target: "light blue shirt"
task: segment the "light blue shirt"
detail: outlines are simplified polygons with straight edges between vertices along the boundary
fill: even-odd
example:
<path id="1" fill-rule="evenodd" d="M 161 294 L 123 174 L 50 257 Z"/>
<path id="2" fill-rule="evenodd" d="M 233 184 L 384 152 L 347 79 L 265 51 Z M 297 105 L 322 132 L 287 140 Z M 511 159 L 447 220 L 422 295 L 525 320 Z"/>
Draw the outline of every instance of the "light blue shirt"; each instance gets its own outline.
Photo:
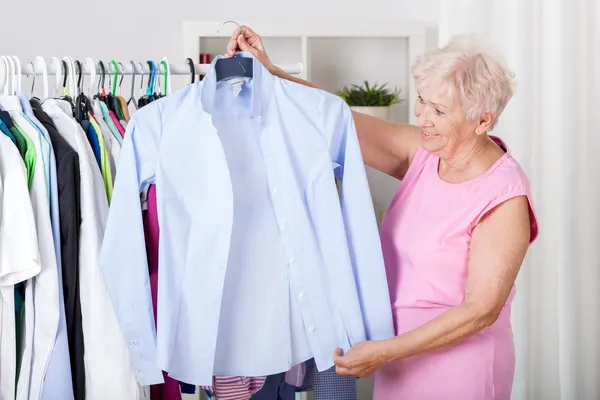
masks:
<path id="1" fill-rule="evenodd" d="M 125 136 L 100 258 L 101 268 L 142 386 L 163 382 L 162 369 L 175 379 L 197 385 L 211 385 L 213 375 L 261 376 L 287 371 L 297 363 L 313 357 L 319 370 L 331 368 L 336 346 L 347 350 L 357 341 L 389 338 L 394 335 L 390 301 L 374 210 L 350 108 L 337 96 L 276 78 L 248 53 L 239 54 L 253 58 L 253 77 L 236 96 L 229 82 L 217 82 L 213 64 L 202 81 L 139 109 L 130 121 Z M 156 183 L 160 239 L 159 247 L 158 326 L 155 331 L 139 193 L 150 183 Z M 335 184 L 334 174 L 343 182 L 340 197 Z"/>
<path id="2" fill-rule="evenodd" d="M 34 115 L 28 98 L 18 91 L 16 95 L 20 102 L 24 115 L 30 123 L 40 134 L 43 152 L 47 154 L 48 159 L 44 162 L 49 193 L 50 213 L 53 239 L 58 269 L 59 321 L 58 330 L 53 350 L 47 369 L 42 392 L 42 400 L 62 399 L 69 400 L 74 398 L 68 344 L 63 292 L 59 213 L 57 176 L 55 156 L 49 134 L 46 129 Z"/>

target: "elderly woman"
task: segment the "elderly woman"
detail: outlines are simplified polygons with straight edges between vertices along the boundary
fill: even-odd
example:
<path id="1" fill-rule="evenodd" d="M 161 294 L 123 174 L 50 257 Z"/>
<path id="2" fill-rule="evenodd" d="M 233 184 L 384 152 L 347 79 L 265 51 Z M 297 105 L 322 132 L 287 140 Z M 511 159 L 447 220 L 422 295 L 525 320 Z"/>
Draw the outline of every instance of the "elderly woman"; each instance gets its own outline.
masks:
<path id="1" fill-rule="evenodd" d="M 530 199 L 528 178 L 501 139 L 489 135 L 513 93 L 513 75 L 500 60 L 483 49 L 470 37 L 457 37 L 445 46 L 421 57 L 412 69 L 419 97 L 414 107 L 418 126 L 393 123 L 354 112 L 354 118 L 365 163 L 403 181 L 381 225 L 381 237 L 397 336 L 387 340 L 356 343 L 344 356 L 339 349 L 334 359 L 338 373 L 365 377 L 375 374 L 374 399 L 436 400 L 443 399 L 477 400 L 510 398 L 515 365 L 515 357 L 509 307 L 514 296 L 514 282 L 529 246 L 537 236 L 537 225 Z M 236 31 L 228 45 L 228 55 L 239 49 L 252 52 L 273 75 L 309 86 L 314 85 L 286 74 L 271 63 L 258 34 L 243 26 L 243 35 Z"/>

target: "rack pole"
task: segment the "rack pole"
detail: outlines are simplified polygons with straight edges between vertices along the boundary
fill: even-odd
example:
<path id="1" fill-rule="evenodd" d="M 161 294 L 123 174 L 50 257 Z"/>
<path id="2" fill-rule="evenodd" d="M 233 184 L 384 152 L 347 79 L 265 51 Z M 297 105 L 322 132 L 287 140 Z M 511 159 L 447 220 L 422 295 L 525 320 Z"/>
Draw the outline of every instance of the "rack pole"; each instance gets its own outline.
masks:
<path id="1" fill-rule="evenodd" d="M 170 75 L 190 75 L 190 66 L 187 64 L 174 65 L 169 63 L 169 69 Z M 294 75 L 301 75 L 305 67 L 300 63 L 292 63 L 294 64 L 277 65 L 282 69 L 288 73 Z M 150 69 L 147 63 L 141 63 L 142 70 L 138 62 L 134 70 L 137 75 L 149 75 Z M 206 74 L 212 64 L 195 64 L 194 67 L 196 75 L 202 74 Z M 119 71 L 119 75 L 133 75 L 133 65 L 128 63 L 123 65 L 124 70 Z M 34 72 L 31 64 L 23 65 L 21 75 L 32 76 Z M 58 73 L 55 65 L 47 64 L 48 76 L 54 76 Z M 110 64 L 105 65 L 105 75 L 114 75 L 115 72 Z M 89 66 L 82 64 L 82 75 L 91 75 L 91 71 L 89 71 Z M 156 63 L 157 73 L 164 74 L 162 64 Z M 102 72 L 100 67 L 96 62 L 96 75 L 99 76 Z M 42 76 L 41 68 L 38 66 L 35 71 L 36 76 Z"/>

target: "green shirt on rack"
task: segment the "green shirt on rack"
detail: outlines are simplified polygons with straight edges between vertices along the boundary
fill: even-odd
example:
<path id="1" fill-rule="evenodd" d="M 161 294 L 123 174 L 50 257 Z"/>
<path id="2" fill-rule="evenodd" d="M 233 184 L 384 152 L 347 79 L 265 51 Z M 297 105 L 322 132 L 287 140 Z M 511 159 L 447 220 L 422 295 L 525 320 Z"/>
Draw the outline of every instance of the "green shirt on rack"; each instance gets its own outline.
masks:
<path id="1" fill-rule="evenodd" d="M 30 190 L 33 181 L 34 171 L 36 163 L 36 152 L 34 144 L 28 136 L 16 125 L 15 125 L 9 129 L 17 141 L 17 146 L 24 160 L 25 166 L 27 171 L 28 181 L 28 187 Z"/>

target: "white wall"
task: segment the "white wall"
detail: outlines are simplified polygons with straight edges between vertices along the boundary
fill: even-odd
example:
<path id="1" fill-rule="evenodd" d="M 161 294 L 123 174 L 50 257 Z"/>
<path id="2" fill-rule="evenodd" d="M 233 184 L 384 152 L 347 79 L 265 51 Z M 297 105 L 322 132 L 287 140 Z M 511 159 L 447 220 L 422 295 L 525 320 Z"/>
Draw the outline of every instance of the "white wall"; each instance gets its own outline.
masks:
<path id="1" fill-rule="evenodd" d="M 302 2 L 285 2 L 278 0 L 264 0 L 242 1 L 238 0 L 216 1 L 180 0 L 102 0 L 98 1 L 66 0 L 30 0 L 24 1 L 2 1 L 2 21 L 0 25 L 0 53 L 15 55 L 28 61 L 39 55 L 46 57 L 71 55 L 74 59 L 89 56 L 94 58 L 128 60 L 159 59 L 164 56 L 183 62 L 181 28 L 183 20 L 238 20 L 242 21 L 267 19 L 306 18 L 307 22 L 332 18 L 358 20 L 363 19 L 416 20 L 435 25 L 438 19 L 439 0 L 422 0 L 417 3 L 411 0 L 375 0 L 350 6 L 347 0 L 306 0 Z M 233 29 L 233 25 L 228 25 L 223 29 Z M 197 55 L 187 55 L 197 60 Z"/>

